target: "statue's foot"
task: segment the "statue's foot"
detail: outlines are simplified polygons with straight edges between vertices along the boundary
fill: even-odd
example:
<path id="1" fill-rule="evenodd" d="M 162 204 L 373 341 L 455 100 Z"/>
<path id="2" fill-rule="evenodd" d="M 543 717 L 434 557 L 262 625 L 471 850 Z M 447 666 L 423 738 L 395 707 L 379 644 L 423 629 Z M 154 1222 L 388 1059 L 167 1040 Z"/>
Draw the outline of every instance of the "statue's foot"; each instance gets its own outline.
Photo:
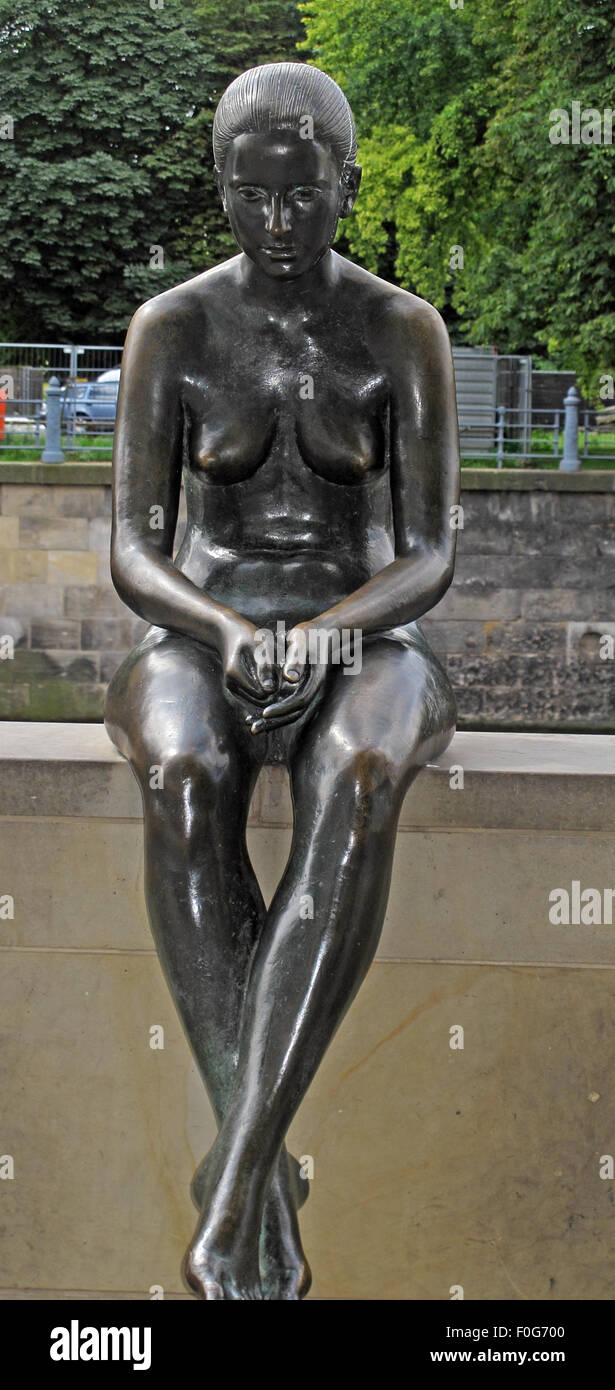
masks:
<path id="1" fill-rule="evenodd" d="M 305 1297 L 311 1285 L 311 1272 L 302 1247 L 296 1211 L 306 1202 L 309 1191 L 309 1181 L 300 1177 L 300 1166 L 296 1159 L 283 1152 L 271 1183 L 264 1210 L 260 1238 L 260 1271 L 262 1291 L 258 1296 L 268 1300 L 283 1301 L 299 1301 Z M 191 1187 L 192 1201 L 201 1209 L 207 1194 L 209 1155 L 206 1155 L 195 1172 Z M 186 1280 L 199 1296 L 218 1299 L 236 1295 L 212 1292 L 204 1294 L 192 1284 L 187 1256 L 184 1268 Z M 224 1286 L 225 1274 L 222 1268 L 218 1282 Z M 284 1163 L 285 1156 L 287 1160 L 286 1170 Z"/>
<path id="2" fill-rule="evenodd" d="M 186 1284 L 200 1298 L 207 1301 L 255 1301 L 263 1298 L 257 1259 L 247 1254 L 244 1248 L 228 1249 L 229 1241 L 219 1239 L 208 1225 L 201 1224 L 191 1245 L 184 1256 L 182 1271 Z"/>
<path id="3" fill-rule="evenodd" d="M 299 1233 L 286 1230 L 275 1214 L 270 1225 L 265 1215 L 260 1243 L 260 1274 L 263 1299 L 275 1301 L 299 1301 L 306 1297 L 312 1282 L 311 1271 L 304 1253 Z"/>
<path id="4" fill-rule="evenodd" d="M 300 1192 L 307 1184 L 297 1177 L 295 1171 L 298 1167 L 295 1160 L 285 1164 L 283 1153 L 271 1183 L 264 1208 L 259 1248 L 261 1281 L 264 1299 L 279 1301 L 299 1301 L 307 1296 L 311 1283 L 311 1272 L 302 1247 L 297 1217 Z"/>

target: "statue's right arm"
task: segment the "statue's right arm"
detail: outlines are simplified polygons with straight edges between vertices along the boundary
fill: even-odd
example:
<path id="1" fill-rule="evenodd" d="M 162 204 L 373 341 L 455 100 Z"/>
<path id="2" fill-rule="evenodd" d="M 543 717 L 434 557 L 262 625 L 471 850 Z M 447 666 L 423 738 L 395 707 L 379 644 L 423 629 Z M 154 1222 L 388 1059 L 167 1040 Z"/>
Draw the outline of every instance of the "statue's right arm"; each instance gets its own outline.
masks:
<path id="1" fill-rule="evenodd" d="M 182 317 L 172 291 L 144 304 L 131 320 L 123 356 L 113 455 L 113 515 L 111 549 L 111 573 L 114 586 L 125 604 L 148 622 L 194 639 L 219 652 L 227 680 L 252 697 L 263 698 L 262 690 L 252 674 L 253 662 L 245 656 L 252 644 L 254 629 L 241 615 L 208 597 L 173 564 L 173 544 L 180 498 L 183 448 L 182 351 Z"/>

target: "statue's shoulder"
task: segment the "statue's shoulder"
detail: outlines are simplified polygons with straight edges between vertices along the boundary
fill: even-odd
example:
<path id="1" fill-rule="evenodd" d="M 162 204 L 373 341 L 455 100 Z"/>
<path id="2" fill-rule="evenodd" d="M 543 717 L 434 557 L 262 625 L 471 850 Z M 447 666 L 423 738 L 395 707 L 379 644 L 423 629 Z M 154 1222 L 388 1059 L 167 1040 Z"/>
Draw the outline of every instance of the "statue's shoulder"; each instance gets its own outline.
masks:
<path id="1" fill-rule="evenodd" d="M 373 274 L 364 268 L 343 258 L 343 265 L 341 272 L 347 289 L 360 317 L 365 316 L 375 334 L 395 352 L 405 349 L 415 351 L 422 344 L 448 349 L 448 334 L 439 311 L 426 300 Z"/>
<path id="2" fill-rule="evenodd" d="M 197 318 L 201 323 L 209 308 L 213 308 L 219 296 L 226 296 L 236 277 L 236 265 L 240 258 L 236 256 L 162 292 L 143 303 L 136 312 L 131 323 L 131 331 L 142 333 L 155 337 L 172 334 L 177 337 L 188 331 Z"/>

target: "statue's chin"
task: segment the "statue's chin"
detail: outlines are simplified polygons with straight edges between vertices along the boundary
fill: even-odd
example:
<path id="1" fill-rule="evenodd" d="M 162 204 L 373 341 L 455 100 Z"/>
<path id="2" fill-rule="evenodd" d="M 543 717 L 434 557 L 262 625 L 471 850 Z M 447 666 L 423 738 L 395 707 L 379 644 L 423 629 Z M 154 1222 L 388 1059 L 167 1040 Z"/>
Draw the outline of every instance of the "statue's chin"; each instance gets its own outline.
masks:
<path id="1" fill-rule="evenodd" d="M 271 278 L 297 279 L 304 273 L 304 267 L 297 263 L 296 258 L 289 258 L 270 256 L 267 255 L 257 262 L 265 272 Z"/>
<path id="2" fill-rule="evenodd" d="M 254 252 L 244 247 L 244 253 L 258 268 L 270 278 L 276 280 L 296 280 L 309 273 L 316 268 L 330 249 L 329 244 L 325 244 L 313 257 L 308 259 L 295 253 L 291 254 L 264 251 Z"/>

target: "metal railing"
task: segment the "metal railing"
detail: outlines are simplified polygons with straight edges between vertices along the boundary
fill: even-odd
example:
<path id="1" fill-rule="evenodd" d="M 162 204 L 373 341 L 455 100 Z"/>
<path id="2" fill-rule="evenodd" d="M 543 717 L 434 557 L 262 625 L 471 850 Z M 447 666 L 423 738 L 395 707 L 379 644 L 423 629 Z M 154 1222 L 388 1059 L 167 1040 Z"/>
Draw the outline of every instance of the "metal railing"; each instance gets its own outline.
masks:
<path id="1" fill-rule="evenodd" d="M 122 347 L 117 345 L 88 345 L 0 343 L 0 457 L 35 459 L 60 462 L 67 456 L 110 458 L 115 415 L 115 400 L 105 418 L 89 418 L 83 407 L 84 388 L 121 363 Z M 559 410 L 473 405 L 469 410 L 459 409 L 459 423 L 462 460 L 498 467 L 525 467 L 537 463 L 571 472 L 592 461 L 615 462 L 615 421 L 613 409 L 602 413 L 583 407 L 575 387 L 571 387 Z M 604 427 L 613 431 L 613 445 L 600 436 L 604 417 Z"/>
<path id="2" fill-rule="evenodd" d="M 463 459 L 474 458 L 481 464 L 490 463 L 501 467 L 523 467 L 538 463 L 548 466 L 555 463 L 561 471 L 576 471 L 585 463 L 596 461 L 615 462 L 615 418 L 609 418 L 613 412 L 605 412 L 605 424 L 613 436 L 613 446 L 610 452 L 602 444 L 603 423 L 600 412 L 590 408 L 581 408 L 581 399 L 575 387 L 571 387 L 563 401 L 560 409 L 517 409 L 506 406 L 497 406 L 495 412 L 489 408 L 473 407 L 471 420 L 459 418 L 461 454 Z M 471 445 L 478 437 L 481 441 L 480 452 Z M 485 440 L 490 442 L 492 448 L 485 448 Z"/>

